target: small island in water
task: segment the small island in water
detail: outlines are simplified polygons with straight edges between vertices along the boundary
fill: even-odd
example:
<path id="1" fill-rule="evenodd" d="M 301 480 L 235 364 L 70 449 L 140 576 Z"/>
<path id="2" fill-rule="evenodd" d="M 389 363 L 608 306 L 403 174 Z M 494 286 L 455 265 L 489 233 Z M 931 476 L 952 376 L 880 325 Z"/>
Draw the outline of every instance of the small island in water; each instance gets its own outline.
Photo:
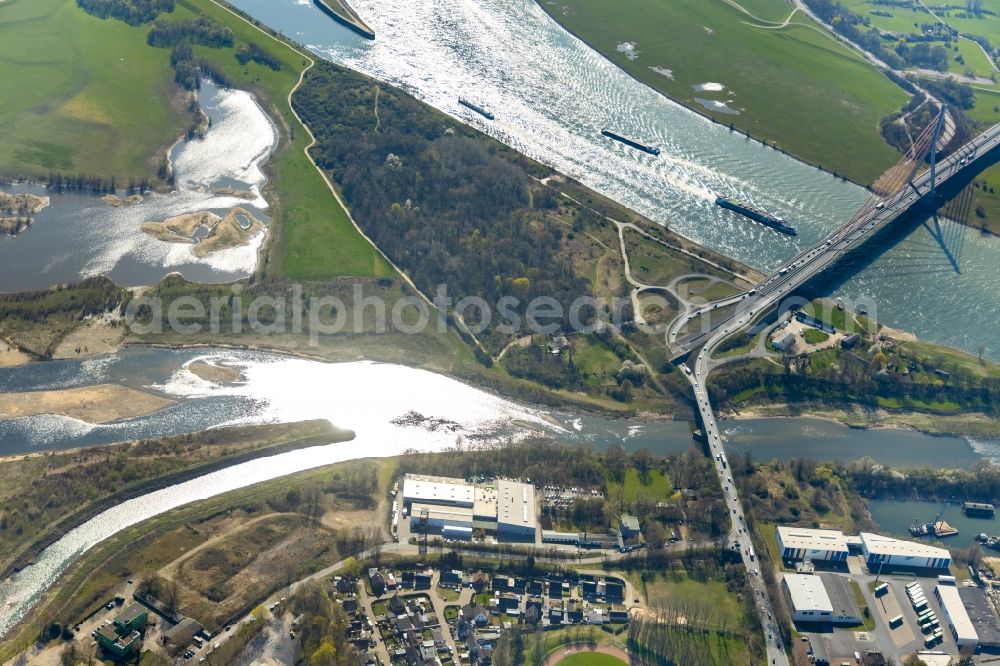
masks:
<path id="1" fill-rule="evenodd" d="M 0 233 L 12 236 L 16 236 L 29 228 L 33 220 L 31 216 L 48 206 L 50 202 L 49 198 L 28 193 L 14 194 L 0 192 Z"/>
<path id="2" fill-rule="evenodd" d="M 147 222 L 142 225 L 142 230 L 162 241 L 168 242 L 193 244 L 192 252 L 197 257 L 201 258 L 220 250 L 248 245 L 264 228 L 264 224 L 249 211 L 241 207 L 234 207 L 223 218 L 210 211 L 201 211 L 175 216 L 159 222 Z M 208 233 L 198 239 L 197 232 L 204 227 Z"/>

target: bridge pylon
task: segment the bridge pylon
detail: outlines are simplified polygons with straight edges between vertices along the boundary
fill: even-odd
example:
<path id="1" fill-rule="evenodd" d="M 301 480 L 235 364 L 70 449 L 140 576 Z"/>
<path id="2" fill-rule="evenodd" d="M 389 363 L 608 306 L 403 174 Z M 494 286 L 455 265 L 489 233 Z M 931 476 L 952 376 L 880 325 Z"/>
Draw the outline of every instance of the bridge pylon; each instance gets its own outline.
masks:
<path id="1" fill-rule="evenodd" d="M 936 195 L 936 177 L 937 146 L 945 121 L 947 113 L 947 106 L 942 104 L 940 112 L 938 115 L 930 148 L 929 156 L 930 158 L 930 192 L 931 196 Z"/>

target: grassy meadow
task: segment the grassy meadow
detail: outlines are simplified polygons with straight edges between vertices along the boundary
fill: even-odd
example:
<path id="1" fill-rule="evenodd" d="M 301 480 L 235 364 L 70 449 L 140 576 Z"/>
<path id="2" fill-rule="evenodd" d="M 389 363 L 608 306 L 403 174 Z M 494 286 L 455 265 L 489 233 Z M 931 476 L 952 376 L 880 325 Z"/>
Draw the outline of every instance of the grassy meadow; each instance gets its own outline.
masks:
<path id="1" fill-rule="evenodd" d="M 210 0 L 179 0 L 173 18 L 191 18 L 203 14 L 231 28 L 236 37 L 234 47 L 218 49 L 197 46 L 195 52 L 224 70 L 237 86 L 254 92 L 282 129 L 283 141 L 266 167 L 269 177 L 269 201 L 277 217 L 278 226 L 272 226 L 273 237 L 267 270 L 275 271 L 293 280 L 324 280 L 342 276 L 389 276 L 394 272 L 372 246 L 357 233 L 344 209 L 332 195 L 322 177 L 303 152 L 311 140 L 308 133 L 295 117 L 288 103 L 288 96 L 298 83 L 300 73 L 309 63 L 307 56 Z M 252 62 L 243 67 L 233 56 L 240 46 L 252 41 L 282 61 L 282 69 L 278 72 Z"/>
<path id="2" fill-rule="evenodd" d="M 793 8 L 784 0 L 754 0 L 741 3 L 746 13 L 722 0 L 622 0 L 613 4 L 597 0 L 538 0 L 551 16 L 637 79 L 685 105 L 777 145 L 804 160 L 844 174 L 858 182 L 869 183 L 897 159 L 896 152 L 880 138 L 877 120 L 905 104 L 906 94 L 809 19 L 796 12 L 788 26 L 780 27 Z M 741 113 L 737 115 L 706 111 L 694 98 L 723 101 Z M 724 92 L 696 91 L 694 86 L 713 81 L 725 86 Z M 635 44 L 634 58 L 618 49 L 623 42 Z"/>
<path id="3" fill-rule="evenodd" d="M 183 133 L 190 121 L 184 93 L 174 83 L 168 54 L 151 50 L 146 43 L 146 31 L 118 21 L 98 19 L 81 11 L 72 0 L 8 0 L 0 5 L 0 119 L 0 176 L 45 176 L 51 171 L 94 174 L 106 177 L 154 176 L 161 152 Z"/>

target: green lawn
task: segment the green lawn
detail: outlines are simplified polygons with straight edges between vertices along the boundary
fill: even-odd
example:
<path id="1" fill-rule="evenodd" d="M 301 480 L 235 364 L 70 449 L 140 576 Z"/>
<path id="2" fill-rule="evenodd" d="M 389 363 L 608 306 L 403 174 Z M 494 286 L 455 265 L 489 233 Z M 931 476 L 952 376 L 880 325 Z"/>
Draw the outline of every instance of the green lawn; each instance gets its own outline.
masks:
<path id="1" fill-rule="evenodd" d="M 710 112 L 719 121 L 751 132 L 810 162 L 820 164 L 863 183 L 870 182 L 899 157 L 881 138 L 877 128 L 878 119 L 903 105 L 908 96 L 858 56 L 800 13 L 788 27 L 776 29 L 773 24 L 759 23 L 722 0 L 623 0 L 611 4 L 603 0 L 541 0 L 541 6 L 562 24 L 594 46 L 601 53 L 641 81 L 684 104 L 703 112 L 695 97 L 720 100 L 741 111 L 740 116 Z M 785 0 L 755 0 L 746 3 L 746 10 L 771 22 L 792 11 Z M 692 86 L 713 81 L 727 86 L 723 92 L 696 92 Z M 617 49 L 623 41 L 636 44 L 637 55 L 633 60 Z M 671 71 L 673 79 L 651 68 Z"/>
<path id="2" fill-rule="evenodd" d="M 153 176 L 157 171 L 159 153 L 181 135 L 190 122 L 179 87 L 175 86 L 167 52 L 146 46 L 146 29 L 132 28 L 119 21 L 97 19 L 81 11 L 72 0 L 8 0 L 0 5 L 0 110 L 0 175 L 43 177 L 51 171 L 94 174 L 106 177 Z"/>
<path id="3" fill-rule="evenodd" d="M 812 345 L 821 344 L 829 340 L 830 335 L 821 330 L 810 328 L 805 331 L 803 335 L 805 342 Z"/>
<path id="4" fill-rule="evenodd" d="M 707 580 L 703 582 L 690 578 L 682 571 L 675 574 L 665 573 L 643 582 L 638 574 L 628 576 L 636 589 L 641 591 L 648 607 L 654 609 L 658 607 L 682 605 L 696 600 L 712 608 L 715 620 L 720 625 L 725 622 L 728 630 L 738 632 L 745 626 L 744 607 L 736 595 L 728 590 L 724 580 Z"/>
<path id="5" fill-rule="evenodd" d="M 633 467 L 626 470 L 623 483 L 608 482 L 608 496 L 617 499 L 620 495 L 624 502 L 629 503 L 635 502 L 641 495 L 652 501 L 666 501 L 673 495 L 674 489 L 670 479 L 664 474 L 656 470 L 649 471 L 648 479 L 643 480 Z"/>
<path id="6" fill-rule="evenodd" d="M 867 631 L 873 631 L 875 628 L 875 621 L 868 607 L 859 584 L 852 580 L 851 583 L 855 601 L 862 615 L 864 629 Z"/>
<path id="7" fill-rule="evenodd" d="M 977 43 L 967 39 L 960 39 L 952 45 L 952 49 L 949 53 L 949 71 L 961 74 L 969 72 L 978 77 L 989 78 L 996 72 L 983 50 Z M 960 63 L 955 58 L 960 55 L 964 62 Z M 957 46 L 958 52 L 953 51 Z"/>
<path id="8" fill-rule="evenodd" d="M 618 666 L 626 663 L 625 662 L 613 656 L 607 654 L 595 652 L 580 652 L 568 656 L 562 659 L 557 662 L 559 666 Z"/>

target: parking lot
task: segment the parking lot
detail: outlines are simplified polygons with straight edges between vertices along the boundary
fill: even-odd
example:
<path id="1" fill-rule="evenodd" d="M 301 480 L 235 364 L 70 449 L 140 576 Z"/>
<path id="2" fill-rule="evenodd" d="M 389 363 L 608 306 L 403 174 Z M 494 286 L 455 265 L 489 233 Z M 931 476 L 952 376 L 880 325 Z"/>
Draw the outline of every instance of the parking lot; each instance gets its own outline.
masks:
<path id="1" fill-rule="evenodd" d="M 921 630 L 917 614 L 907 597 L 906 585 L 915 582 L 920 584 L 930 610 L 936 614 L 942 629 L 942 640 L 930 648 L 957 657 L 959 652 L 949 629 L 943 612 L 934 594 L 934 589 L 938 583 L 936 577 L 920 577 L 904 575 L 882 575 L 877 582 L 888 584 L 888 591 L 876 598 L 869 586 L 876 580 L 876 576 L 868 573 L 851 574 L 824 574 L 829 575 L 843 575 L 857 582 L 874 621 L 874 630 L 867 631 L 860 627 L 828 628 L 801 632 L 807 635 L 818 654 L 828 655 L 832 664 L 855 663 L 854 653 L 863 654 L 869 650 L 876 650 L 900 664 L 908 656 L 917 651 L 926 649 L 924 642 L 926 636 Z M 890 619 L 902 615 L 903 622 L 895 627 L 890 627 Z M 857 567 L 851 566 L 851 571 L 858 571 Z"/>

